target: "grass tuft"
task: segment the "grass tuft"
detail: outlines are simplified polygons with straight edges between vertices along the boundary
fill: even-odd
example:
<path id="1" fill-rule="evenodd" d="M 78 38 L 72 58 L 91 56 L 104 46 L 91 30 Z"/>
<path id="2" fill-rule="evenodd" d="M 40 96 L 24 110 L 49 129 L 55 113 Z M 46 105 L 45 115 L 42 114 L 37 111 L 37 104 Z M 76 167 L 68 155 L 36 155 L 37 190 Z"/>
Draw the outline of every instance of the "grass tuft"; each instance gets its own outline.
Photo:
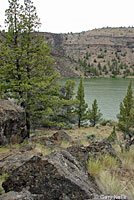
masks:
<path id="1" fill-rule="evenodd" d="M 98 177 L 99 176 L 103 169 L 102 164 L 99 159 L 97 159 L 91 158 L 88 163 L 88 168 L 89 174 L 95 177 Z"/>
<path id="2" fill-rule="evenodd" d="M 107 171 L 102 171 L 102 172 L 99 177 L 99 178 L 96 179 L 96 181 L 101 191 L 105 194 L 111 194 L 109 195 L 118 194 L 122 194 L 124 192 L 124 188 L 120 183 L 118 179 L 115 175 L 111 175 L 111 173 Z"/>

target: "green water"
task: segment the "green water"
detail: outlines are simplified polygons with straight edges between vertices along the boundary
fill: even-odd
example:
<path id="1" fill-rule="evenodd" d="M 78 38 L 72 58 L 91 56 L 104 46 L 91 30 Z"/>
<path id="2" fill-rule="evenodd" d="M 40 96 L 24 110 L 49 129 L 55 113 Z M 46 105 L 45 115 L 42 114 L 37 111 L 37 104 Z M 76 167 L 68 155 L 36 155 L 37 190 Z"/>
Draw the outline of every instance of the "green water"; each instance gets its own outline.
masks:
<path id="1" fill-rule="evenodd" d="M 130 79 L 105 79 L 102 78 L 98 79 L 84 79 L 83 82 L 85 94 L 85 99 L 91 109 L 91 107 L 92 104 L 94 99 L 96 98 L 98 102 L 98 105 L 103 115 L 103 118 L 106 119 L 111 119 L 117 121 L 117 117 L 115 116 L 119 113 L 119 109 L 120 103 L 126 95 L 127 89 Z M 75 92 L 77 92 L 78 85 L 79 83 L 79 79 L 72 79 L 70 80 L 74 80 L 76 84 L 75 88 Z M 59 81 L 61 82 L 59 83 L 64 84 L 67 79 L 63 79 Z M 133 82 L 133 89 L 134 87 L 134 80 Z"/>

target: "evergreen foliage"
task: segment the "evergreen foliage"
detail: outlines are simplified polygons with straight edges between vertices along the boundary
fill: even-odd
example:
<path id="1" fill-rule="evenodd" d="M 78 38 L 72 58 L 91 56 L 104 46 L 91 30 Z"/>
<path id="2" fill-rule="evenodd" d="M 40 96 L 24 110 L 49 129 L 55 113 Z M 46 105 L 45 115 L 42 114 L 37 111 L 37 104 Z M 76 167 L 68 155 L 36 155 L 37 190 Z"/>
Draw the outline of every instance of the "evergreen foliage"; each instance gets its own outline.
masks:
<path id="1" fill-rule="evenodd" d="M 123 98 L 123 102 L 120 103 L 120 114 L 117 115 L 118 120 L 119 118 L 118 127 L 119 127 L 122 132 L 123 130 L 124 136 L 125 138 L 125 135 L 130 135 L 130 127 L 132 127 L 134 123 L 134 111 L 133 106 L 134 108 L 134 103 L 132 89 L 132 81 L 130 81 L 127 91 L 127 93 L 124 99 Z"/>
<path id="2" fill-rule="evenodd" d="M 59 91 L 59 95 L 56 97 L 54 101 L 52 101 L 53 105 L 52 103 L 51 109 L 50 107 L 48 111 L 51 114 L 45 117 L 45 115 L 42 119 L 43 126 L 47 127 L 62 128 L 66 128 L 64 129 L 71 128 L 73 124 L 76 124 L 76 119 L 77 121 L 75 110 L 76 105 L 78 104 L 78 100 L 74 99 L 73 98 L 74 94 L 75 96 L 74 90 L 75 82 L 71 80 L 67 80 L 64 86 L 61 87 Z"/>
<path id="3" fill-rule="evenodd" d="M 49 51 L 50 50 L 48 44 L 44 40 L 44 39 L 37 31 L 40 26 L 40 21 L 37 15 L 36 10 L 31 0 L 24 0 L 24 5 L 20 4 L 19 0 L 8 0 L 9 6 L 5 13 L 6 18 L 5 22 L 7 30 L 2 32 L 2 42 L 0 46 L 0 80 L 1 98 L 12 98 L 20 105 L 24 108 L 26 115 L 27 136 L 29 137 L 30 134 L 31 120 L 35 120 L 36 116 L 45 115 L 47 112 L 47 115 L 51 113 L 50 109 L 53 104 L 53 100 L 57 99 L 58 92 L 56 83 L 58 75 L 55 71 L 54 67 L 52 67 L 53 60 L 50 58 Z"/>
<path id="4" fill-rule="evenodd" d="M 125 150 L 129 150 L 131 145 L 134 144 L 134 101 L 132 89 L 132 81 L 130 81 L 127 91 L 127 93 L 124 99 L 123 98 L 123 102 L 120 103 L 120 114 L 117 115 L 118 120 L 119 118 L 118 125 L 119 129 L 123 132 L 125 143 Z M 123 152 L 123 147 L 121 143 L 120 142 L 120 146 Z"/>
<path id="5" fill-rule="evenodd" d="M 63 97 L 67 100 L 71 100 L 73 96 L 75 93 L 74 92 L 75 82 L 71 80 L 67 80 L 65 84 L 65 97 Z"/>
<path id="6" fill-rule="evenodd" d="M 65 112 L 65 118 L 68 119 L 68 122 L 73 123 L 75 123 L 76 119 L 76 115 L 75 110 L 76 106 L 78 103 L 77 99 L 73 99 L 73 97 L 75 94 L 74 92 L 75 82 L 71 80 L 67 80 L 64 87 L 65 89 L 65 95 L 64 99 L 66 100 L 64 100 L 65 104 L 64 106 Z"/>
<path id="7" fill-rule="evenodd" d="M 78 116 L 78 127 L 80 128 L 84 123 L 87 119 L 87 108 L 88 106 L 85 102 L 84 96 L 85 98 L 83 83 L 83 81 L 81 77 L 80 82 L 78 88 L 76 99 L 78 100 L 78 105 L 76 107 L 76 112 Z"/>
<path id="8" fill-rule="evenodd" d="M 99 108 L 98 110 L 98 107 L 97 100 L 95 99 L 92 105 L 92 109 L 89 108 L 88 111 L 88 118 L 91 124 L 91 126 L 94 126 L 101 121 L 102 113 L 101 113 Z"/>

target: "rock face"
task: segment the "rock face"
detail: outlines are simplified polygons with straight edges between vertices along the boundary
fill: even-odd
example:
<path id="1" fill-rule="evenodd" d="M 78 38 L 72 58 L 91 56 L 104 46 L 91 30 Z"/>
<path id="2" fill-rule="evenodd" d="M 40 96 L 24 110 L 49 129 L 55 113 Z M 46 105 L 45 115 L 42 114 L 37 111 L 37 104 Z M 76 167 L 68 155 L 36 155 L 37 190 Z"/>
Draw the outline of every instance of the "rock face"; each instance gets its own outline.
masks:
<path id="1" fill-rule="evenodd" d="M 24 164 L 12 172 L 12 173 L 3 184 L 3 188 L 4 188 L 6 192 L 12 191 L 21 192 L 25 188 L 33 194 L 42 195 L 41 200 L 86 200 L 93 199 L 94 194 L 101 194 L 97 186 L 91 181 L 89 179 L 88 175 L 83 169 L 77 160 L 68 152 L 64 150 L 58 152 L 54 152 L 45 157 L 35 156 L 28 161 Z"/>
<path id="2" fill-rule="evenodd" d="M 0 145 L 3 145 L 11 143 L 18 143 L 22 142 L 25 137 L 26 137 L 25 124 L 25 114 L 22 108 L 13 104 L 9 101 L 8 100 L 4 100 L 0 99 Z"/>
<path id="3" fill-rule="evenodd" d="M 20 148 L 20 152 L 14 154 L 10 153 L 4 157 L 4 158 L 0 160 L 0 175 L 1 175 L 5 173 L 10 174 L 16 169 L 21 166 L 25 163 L 30 159 L 33 157 L 33 152 L 22 152 L 22 151 Z"/>
<path id="4" fill-rule="evenodd" d="M 89 157 L 90 153 L 88 152 L 87 147 L 86 147 L 82 145 L 74 145 L 69 147 L 68 146 L 67 150 L 70 154 L 78 160 L 79 160 L 80 163 L 82 167 L 86 170 L 87 165 L 87 161 Z"/>
<path id="5" fill-rule="evenodd" d="M 116 74 L 121 77 L 128 76 L 133 76 L 133 71 L 134 55 L 133 57 L 134 49 L 134 28 L 108 28 L 96 29 L 89 31 L 78 33 L 57 34 L 51 33 L 42 33 L 48 41 L 50 45 L 51 49 L 51 54 L 55 60 L 55 64 L 62 77 L 77 77 L 81 75 L 90 77 L 95 76 L 105 76 L 110 77 L 112 74 L 116 76 Z M 115 66 L 117 67 L 120 73 L 112 73 L 112 70 L 115 70 Z M 98 74 L 94 72 L 93 68 L 97 69 L 100 73 Z M 129 68 L 130 72 L 127 71 Z M 124 68 L 127 67 L 127 70 Z M 86 71 L 83 69 L 86 68 Z M 86 72 L 86 74 L 83 73 Z"/>

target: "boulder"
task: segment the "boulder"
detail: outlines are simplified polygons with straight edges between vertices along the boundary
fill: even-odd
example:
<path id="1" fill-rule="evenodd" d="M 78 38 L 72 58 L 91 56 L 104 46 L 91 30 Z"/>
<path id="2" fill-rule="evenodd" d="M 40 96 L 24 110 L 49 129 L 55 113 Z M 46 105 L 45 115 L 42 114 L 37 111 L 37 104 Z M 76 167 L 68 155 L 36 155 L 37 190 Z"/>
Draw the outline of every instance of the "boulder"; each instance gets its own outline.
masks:
<path id="1" fill-rule="evenodd" d="M 55 133 L 50 137 L 52 141 L 56 141 L 59 142 L 59 143 L 63 141 L 72 142 L 72 140 L 71 136 L 68 135 L 65 131 L 61 130 L 60 130 Z"/>
<path id="2" fill-rule="evenodd" d="M 25 115 L 24 110 L 20 107 L 16 105 L 15 105 L 9 101 L 8 100 L 4 100 L 0 99 L 0 145 L 3 145 L 11 143 L 21 143 L 24 139 L 26 137 L 25 120 Z"/>
<path id="3" fill-rule="evenodd" d="M 36 195 L 31 194 L 29 191 L 25 190 L 24 191 L 17 193 L 19 192 L 16 192 L 12 191 L 2 195 L 0 195 L 0 200 L 41 200 L 41 196 L 39 197 Z"/>
<path id="4" fill-rule="evenodd" d="M 21 152 L 29 151 L 33 150 L 33 147 L 30 145 L 24 145 L 20 147 L 19 150 Z"/>
<path id="5" fill-rule="evenodd" d="M 86 147 L 82 145 L 74 145 L 69 147 L 68 146 L 67 151 L 80 162 L 80 164 L 83 168 L 84 169 L 86 170 L 87 166 L 87 161 L 89 157 L 89 153 Z"/>
<path id="6" fill-rule="evenodd" d="M 40 195 L 44 195 L 40 200 L 78 200 L 85 200 L 94 199 L 94 194 L 101 194 L 101 193 L 95 183 L 90 180 L 87 172 L 85 172 L 77 160 L 70 153 L 64 150 L 57 152 L 53 152 L 47 156 L 34 156 L 21 166 L 14 170 L 12 173 L 3 184 L 3 188 L 5 189 L 5 192 L 13 191 L 20 192 L 25 188 L 33 194 Z"/>
<path id="7" fill-rule="evenodd" d="M 4 174 L 5 173 L 9 174 L 13 172 L 11 171 L 13 171 L 22 165 L 26 162 L 31 158 L 33 157 L 33 152 L 31 151 L 27 152 L 26 150 L 25 152 L 19 151 L 21 152 L 12 153 L 12 152 L 7 154 L 6 156 L 1 159 L 0 160 L 0 175 Z"/>

